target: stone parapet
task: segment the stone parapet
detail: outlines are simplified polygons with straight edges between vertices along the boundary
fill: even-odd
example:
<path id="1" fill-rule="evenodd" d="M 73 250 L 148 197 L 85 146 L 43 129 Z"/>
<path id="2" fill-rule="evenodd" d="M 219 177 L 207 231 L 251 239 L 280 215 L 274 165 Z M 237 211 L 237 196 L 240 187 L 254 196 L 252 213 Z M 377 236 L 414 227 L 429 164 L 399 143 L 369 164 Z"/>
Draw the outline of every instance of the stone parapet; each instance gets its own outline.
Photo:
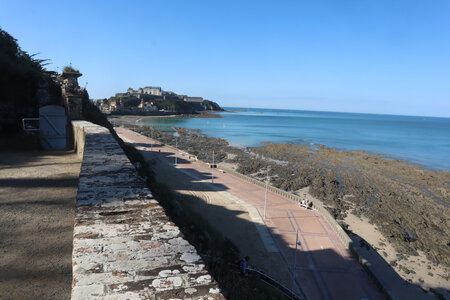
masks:
<path id="1" fill-rule="evenodd" d="M 193 246 L 186 241 L 179 229 L 168 217 L 143 182 L 119 145 L 105 128 L 83 121 L 73 121 L 75 143 L 78 153 L 83 156 L 77 197 L 72 259 L 73 267 L 73 278 L 72 299 L 224 299 L 217 284 L 208 273 L 202 260 Z"/>

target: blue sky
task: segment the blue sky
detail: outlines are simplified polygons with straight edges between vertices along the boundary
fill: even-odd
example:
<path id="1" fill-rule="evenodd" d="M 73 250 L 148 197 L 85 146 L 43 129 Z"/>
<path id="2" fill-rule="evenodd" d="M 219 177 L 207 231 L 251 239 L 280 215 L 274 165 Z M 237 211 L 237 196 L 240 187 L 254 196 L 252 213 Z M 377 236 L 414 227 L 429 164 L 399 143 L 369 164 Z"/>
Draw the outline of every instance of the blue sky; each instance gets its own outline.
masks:
<path id="1" fill-rule="evenodd" d="M 70 63 L 84 74 L 79 81 L 83 86 L 88 82 L 88 90 L 92 98 L 105 98 L 131 87 L 135 88 L 148 85 L 160 86 L 164 89 L 214 100 L 223 106 L 259 107 L 413 115 L 441 116 L 450 117 L 450 0 L 401 1 L 391 0 L 269 1 L 14 1 L 0 0 L 0 26 L 16 38 L 24 51 L 53 60 L 49 68 L 57 70 Z"/>

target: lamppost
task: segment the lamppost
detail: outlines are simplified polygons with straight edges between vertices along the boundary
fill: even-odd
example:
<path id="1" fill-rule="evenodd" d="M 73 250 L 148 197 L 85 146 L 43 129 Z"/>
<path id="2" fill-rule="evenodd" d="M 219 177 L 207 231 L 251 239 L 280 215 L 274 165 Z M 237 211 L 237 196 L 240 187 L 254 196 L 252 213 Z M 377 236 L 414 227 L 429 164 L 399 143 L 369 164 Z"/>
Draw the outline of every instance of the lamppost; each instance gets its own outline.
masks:
<path id="1" fill-rule="evenodd" d="M 298 239 L 298 228 L 296 231 L 296 232 L 295 252 L 294 253 L 294 265 L 292 275 L 292 284 L 291 289 L 293 294 L 294 292 L 294 288 L 296 273 L 295 274 L 296 265 L 297 247 L 297 246 L 301 246 L 301 242 Z"/>
<path id="2" fill-rule="evenodd" d="M 268 187 L 270 179 L 269 174 L 269 168 L 267 168 L 267 172 L 266 187 L 265 194 L 264 211 L 264 219 L 266 219 L 266 209 L 267 205 L 268 191 Z"/>
<path id="3" fill-rule="evenodd" d="M 174 134 L 176 142 L 176 146 L 175 161 L 175 166 L 177 166 L 177 162 L 178 150 L 177 143 L 177 139 L 179 135 L 178 132 L 175 132 Z"/>
<path id="4" fill-rule="evenodd" d="M 153 144 L 154 140 L 153 139 L 153 133 L 154 129 L 152 125 L 151 130 L 151 140 L 150 147 L 152 152 Z"/>
<path id="5" fill-rule="evenodd" d="M 211 173 L 211 178 L 213 184 L 214 182 L 214 176 L 213 171 L 215 166 L 214 163 L 214 149 L 213 151 L 212 158 Z"/>

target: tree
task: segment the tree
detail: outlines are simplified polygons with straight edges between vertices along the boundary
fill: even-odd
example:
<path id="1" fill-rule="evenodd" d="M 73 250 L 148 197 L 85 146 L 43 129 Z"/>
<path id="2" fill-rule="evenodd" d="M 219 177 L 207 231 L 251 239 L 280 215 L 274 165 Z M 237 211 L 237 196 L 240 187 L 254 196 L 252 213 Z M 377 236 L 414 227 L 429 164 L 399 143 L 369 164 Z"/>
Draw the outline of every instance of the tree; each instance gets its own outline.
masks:
<path id="1" fill-rule="evenodd" d="M 44 68 L 48 60 L 42 59 L 38 59 L 34 55 L 30 55 L 19 47 L 16 39 L 0 28 L 0 127 L 0 131 L 18 131 L 21 127 L 21 119 L 25 117 L 37 117 L 39 106 L 50 104 L 59 104 L 61 97 L 61 89 L 56 80 L 57 72 L 48 71 Z"/>

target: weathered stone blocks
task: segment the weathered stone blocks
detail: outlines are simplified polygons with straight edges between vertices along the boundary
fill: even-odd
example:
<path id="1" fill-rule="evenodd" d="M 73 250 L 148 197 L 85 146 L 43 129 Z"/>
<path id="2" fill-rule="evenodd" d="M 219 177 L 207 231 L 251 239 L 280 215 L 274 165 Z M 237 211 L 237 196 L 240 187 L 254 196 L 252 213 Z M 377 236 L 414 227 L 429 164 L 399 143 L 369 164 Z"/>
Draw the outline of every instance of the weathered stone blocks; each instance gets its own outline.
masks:
<path id="1" fill-rule="evenodd" d="M 77 198 L 72 260 L 73 264 L 73 280 L 72 299 L 224 299 L 217 284 L 208 273 L 202 260 L 193 246 L 184 239 L 179 229 L 166 215 L 163 209 L 153 197 L 117 143 L 105 128 L 83 121 L 73 121 L 77 146 L 84 148 Z"/>

